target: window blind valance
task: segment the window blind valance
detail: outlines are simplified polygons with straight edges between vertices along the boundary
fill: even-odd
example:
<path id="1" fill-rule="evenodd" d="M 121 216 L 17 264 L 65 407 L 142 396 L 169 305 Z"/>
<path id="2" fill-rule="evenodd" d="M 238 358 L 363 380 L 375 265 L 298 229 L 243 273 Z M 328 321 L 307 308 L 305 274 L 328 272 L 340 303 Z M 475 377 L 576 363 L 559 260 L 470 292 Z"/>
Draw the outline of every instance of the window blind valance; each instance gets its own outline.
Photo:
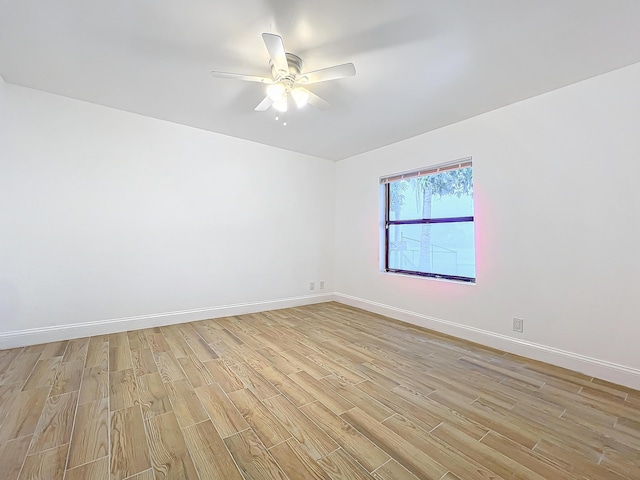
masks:
<path id="1" fill-rule="evenodd" d="M 466 168 L 472 166 L 472 162 L 470 157 L 467 158 L 432 166 L 417 170 L 381 177 L 380 184 L 385 184 L 407 179 L 430 175 L 438 173 Z"/>

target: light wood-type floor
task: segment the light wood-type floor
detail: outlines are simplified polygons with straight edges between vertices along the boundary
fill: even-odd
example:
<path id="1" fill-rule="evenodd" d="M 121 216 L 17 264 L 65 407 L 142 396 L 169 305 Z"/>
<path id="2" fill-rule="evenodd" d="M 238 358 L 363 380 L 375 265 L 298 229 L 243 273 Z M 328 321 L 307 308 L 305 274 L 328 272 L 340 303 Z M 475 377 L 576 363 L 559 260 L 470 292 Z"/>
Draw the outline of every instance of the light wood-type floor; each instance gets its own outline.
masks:
<path id="1" fill-rule="evenodd" d="M 640 392 L 426 331 L 335 303 L 324 304 L 129 332 L 0 351 L 0 479 L 133 480 L 188 479 L 396 479 L 640 479 Z"/>

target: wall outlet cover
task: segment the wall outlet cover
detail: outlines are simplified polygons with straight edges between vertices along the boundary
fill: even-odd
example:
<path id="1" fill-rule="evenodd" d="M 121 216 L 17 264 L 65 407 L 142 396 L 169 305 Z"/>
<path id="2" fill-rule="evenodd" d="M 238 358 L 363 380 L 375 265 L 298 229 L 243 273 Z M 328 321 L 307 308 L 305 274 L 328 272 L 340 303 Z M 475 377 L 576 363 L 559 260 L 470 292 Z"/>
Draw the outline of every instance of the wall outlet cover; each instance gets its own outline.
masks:
<path id="1" fill-rule="evenodd" d="M 520 333 L 523 333 L 523 319 L 514 317 L 513 320 L 513 331 Z"/>

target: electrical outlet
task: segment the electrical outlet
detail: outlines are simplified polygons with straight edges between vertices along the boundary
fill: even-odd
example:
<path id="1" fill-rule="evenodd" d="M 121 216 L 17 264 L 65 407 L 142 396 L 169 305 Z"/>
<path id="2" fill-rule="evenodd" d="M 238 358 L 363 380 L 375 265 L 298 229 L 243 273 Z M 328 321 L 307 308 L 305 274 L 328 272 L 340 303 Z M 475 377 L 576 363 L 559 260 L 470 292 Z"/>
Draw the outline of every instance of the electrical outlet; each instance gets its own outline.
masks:
<path id="1" fill-rule="evenodd" d="M 315 290 L 315 282 L 310 282 L 309 286 L 309 290 Z"/>
<path id="2" fill-rule="evenodd" d="M 320 289 L 324 289 L 325 287 L 325 283 L 324 281 L 320 281 L 319 289 L 320 287 Z"/>
<path id="3" fill-rule="evenodd" d="M 523 324 L 524 320 L 523 319 L 514 317 L 513 320 L 513 331 L 520 333 L 523 333 Z"/>

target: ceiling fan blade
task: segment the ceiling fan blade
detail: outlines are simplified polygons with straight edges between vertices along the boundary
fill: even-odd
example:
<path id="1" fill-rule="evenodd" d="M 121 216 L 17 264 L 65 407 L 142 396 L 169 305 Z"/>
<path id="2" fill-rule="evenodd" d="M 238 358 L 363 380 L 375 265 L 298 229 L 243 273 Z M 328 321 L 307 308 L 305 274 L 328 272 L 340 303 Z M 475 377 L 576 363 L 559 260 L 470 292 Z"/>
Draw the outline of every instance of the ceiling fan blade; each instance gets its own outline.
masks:
<path id="1" fill-rule="evenodd" d="M 313 106 L 321 110 L 324 110 L 330 107 L 330 103 L 320 97 L 312 92 L 306 89 L 301 87 L 297 87 L 297 89 L 308 95 L 308 103 Z"/>
<path id="2" fill-rule="evenodd" d="M 273 103 L 273 101 L 268 95 L 259 105 L 255 107 L 254 111 L 266 111 Z"/>
<path id="3" fill-rule="evenodd" d="M 249 75 L 239 74 L 224 72 L 212 71 L 211 73 L 213 77 L 218 78 L 228 79 L 239 80 L 262 83 L 269 83 L 267 84 L 273 83 L 273 80 L 265 77 L 253 76 Z"/>
<path id="4" fill-rule="evenodd" d="M 354 63 L 345 63 L 347 64 L 338 65 L 302 74 L 296 80 L 297 83 L 306 84 L 311 84 L 353 76 L 356 74 Z"/>
<path id="5" fill-rule="evenodd" d="M 266 47 L 271 58 L 272 63 L 279 74 L 286 75 L 290 73 L 283 41 L 281 37 L 277 35 L 268 33 L 263 33 L 262 36 Z"/>

